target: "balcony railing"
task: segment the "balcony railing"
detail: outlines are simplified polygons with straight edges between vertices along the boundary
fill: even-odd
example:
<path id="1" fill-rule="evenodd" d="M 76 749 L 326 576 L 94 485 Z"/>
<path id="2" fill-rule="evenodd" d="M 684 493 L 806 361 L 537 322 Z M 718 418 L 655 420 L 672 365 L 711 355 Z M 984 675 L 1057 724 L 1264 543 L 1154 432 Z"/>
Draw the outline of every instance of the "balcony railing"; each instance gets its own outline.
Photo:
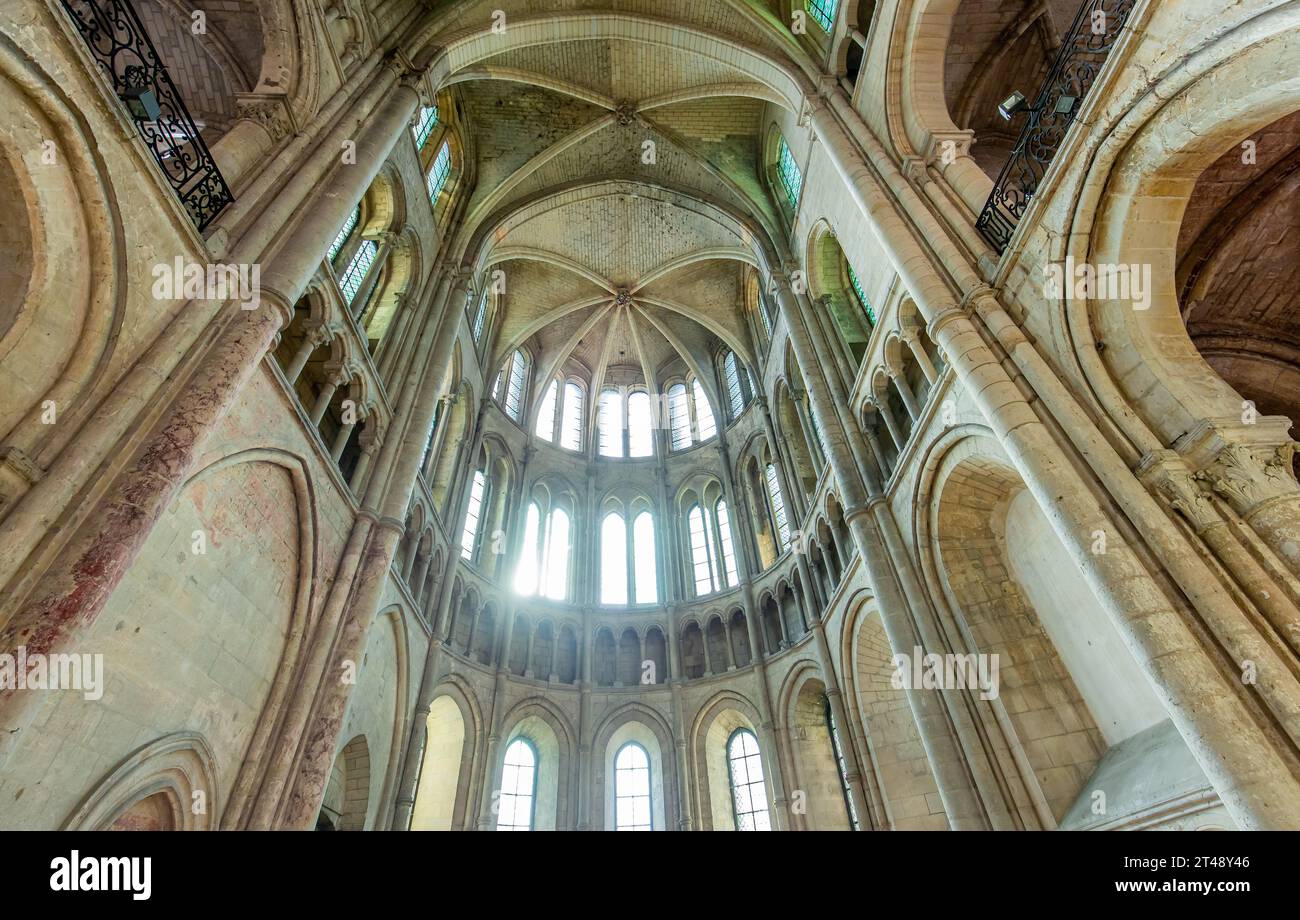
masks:
<path id="1" fill-rule="evenodd" d="M 61 0 L 64 7 L 92 53 L 113 83 L 114 92 L 121 98 L 137 124 L 140 134 L 199 230 L 203 229 L 234 199 L 196 125 L 129 0 Z"/>
<path id="2" fill-rule="evenodd" d="M 1136 0 L 1087 0 L 1080 7 L 1046 78 L 1030 108 L 1027 120 L 1007 162 L 1003 167 L 976 224 L 981 235 L 1001 254 L 1006 249 L 1021 217 L 1029 205 L 1056 152 L 1080 109 L 1084 98 L 1125 26 Z"/>

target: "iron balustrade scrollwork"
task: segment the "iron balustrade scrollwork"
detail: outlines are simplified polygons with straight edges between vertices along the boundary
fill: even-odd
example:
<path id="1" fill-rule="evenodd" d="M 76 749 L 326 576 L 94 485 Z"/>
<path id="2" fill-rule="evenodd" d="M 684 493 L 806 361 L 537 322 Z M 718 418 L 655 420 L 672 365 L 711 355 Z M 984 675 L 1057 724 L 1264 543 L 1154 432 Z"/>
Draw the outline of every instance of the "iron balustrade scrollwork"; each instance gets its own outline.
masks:
<path id="1" fill-rule="evenodd" d="M 1008 160 L 1003 167 L 976 224 L 980 233 L 1000 254 L 1005 251 L 1020 219 L 1028 207 L 1089 90 L 1122 32 L 1136 0 L 1087 0 L 1081 6 L 1044 81 L 1028 111 L 1028 116 Z"/>
<path id="2" fill-rule="evenodd" d="M 60 0 L 96 60 L 112 81 L 114 91 L 127 105 L 143 139 L 200 232 L 234 199 L 230 190 L 136 11 L 128 0 Z"/>

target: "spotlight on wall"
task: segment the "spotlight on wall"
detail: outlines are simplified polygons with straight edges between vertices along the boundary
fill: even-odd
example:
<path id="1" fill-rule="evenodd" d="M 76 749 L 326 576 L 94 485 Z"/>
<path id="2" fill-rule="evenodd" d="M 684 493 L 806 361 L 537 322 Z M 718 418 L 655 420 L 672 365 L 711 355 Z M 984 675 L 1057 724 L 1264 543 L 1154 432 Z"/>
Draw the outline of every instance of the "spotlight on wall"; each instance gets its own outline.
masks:
<path id="1" fill-rule="evenodd" d="M 1015 114 L 1026 108 L 1027 103 L 1024 95 L 1018 91 L 1015 91 L 998 105 L 998 111 L 1003 119 L 1010 121 Z"/>
<path id="2" fill-rule="evenodd" d="M 129 86 L 120 94 L 135 120 L 155 122 L 160 115 L 161 111 L 156 94 L 151 86 Z"/>

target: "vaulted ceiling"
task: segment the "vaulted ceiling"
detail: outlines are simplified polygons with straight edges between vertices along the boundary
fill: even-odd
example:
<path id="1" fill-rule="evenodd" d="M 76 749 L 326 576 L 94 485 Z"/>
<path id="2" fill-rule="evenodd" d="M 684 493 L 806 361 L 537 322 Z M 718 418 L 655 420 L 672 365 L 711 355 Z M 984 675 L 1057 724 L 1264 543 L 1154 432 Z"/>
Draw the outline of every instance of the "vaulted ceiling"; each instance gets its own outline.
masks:
<path id="1" fill-rule="evenodd" d="M 753 352 L 743 317 L 743 272 L 754 260 L 754 233 L 780 234 L 781 220 L 761 172 L 762 139 L 773 92 L 728 63 L 687 48 L 618 39 L 580 39 L 514 48 L 482 59 L 452 73 L 449 80 L 460 100 L 476 180 L 466 212 L 467 225 L 491 237 L 490 253 L 480 262 L 506 271 L 505 307 L 491 360 L 496 367 L 512 349 L 527 344 L 539 370 L 579 373 L 597 390 L 606 382 L 661 385 L 666 376 L 706 367 L 718 346 L 725 343 L 752 362 Z M 670 14 L 720 32 L 745 33 L 743 17 L 727 4 L 618 3 L 614 6 L 663 18 Z M 491 12 L 491 5 L 463 4 L 456 15 L 468 30 Z"/>

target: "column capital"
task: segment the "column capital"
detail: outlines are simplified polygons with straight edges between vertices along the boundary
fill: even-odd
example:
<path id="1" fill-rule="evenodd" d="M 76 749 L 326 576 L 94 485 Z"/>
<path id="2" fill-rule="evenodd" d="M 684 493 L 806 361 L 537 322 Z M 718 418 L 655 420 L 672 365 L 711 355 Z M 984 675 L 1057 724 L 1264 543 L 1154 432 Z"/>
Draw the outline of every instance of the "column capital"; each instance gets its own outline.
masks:
<path id="1" fill-rule="evenodd" d="M 298 127 L 286 93 L 251 93 L 234 93 L 236 118 L 250 120 L 266 130 L 274 143 L 278 143 L 291 134 L 297 133 Z"/>
<path id="2" fill-rule="evenodd" d="M 969 311 L 969 304 L 964 301 L 962 305 L 947 306 L 937 311 L 927 325 L 927 333 L 932 341 L 938 342 L 938 337 L 940 330 L 951 322 L 967 318 Z"/>
<path id="3" fill-rule="evenodd" d="M 1292 461 L 1298 444 L 1289 437 L 1287 420 L 1283 417 L 1261 416 L 1248 423 L 1238 419 L 1207 419 L 1175 441 L 1174 448 L 1195 471 L 1194 476 L 1226 499 L 1239 514 L 1247 515 L 1263 504 L 1297 493 L 1300 489 L 1292 472 Z"/>
<path id="4" fill-rule="evenodd" d="M 1216 523 L 1221 523 L 1222 519 L 1215 507 L 1210 494 L 1177 453 L 1166 448 L 1148 453 L 1134 470 L 1140 481 L 1159 494 L 1164 496 L 1172 507 L 1184 516 L 1198 533 Z"/>

